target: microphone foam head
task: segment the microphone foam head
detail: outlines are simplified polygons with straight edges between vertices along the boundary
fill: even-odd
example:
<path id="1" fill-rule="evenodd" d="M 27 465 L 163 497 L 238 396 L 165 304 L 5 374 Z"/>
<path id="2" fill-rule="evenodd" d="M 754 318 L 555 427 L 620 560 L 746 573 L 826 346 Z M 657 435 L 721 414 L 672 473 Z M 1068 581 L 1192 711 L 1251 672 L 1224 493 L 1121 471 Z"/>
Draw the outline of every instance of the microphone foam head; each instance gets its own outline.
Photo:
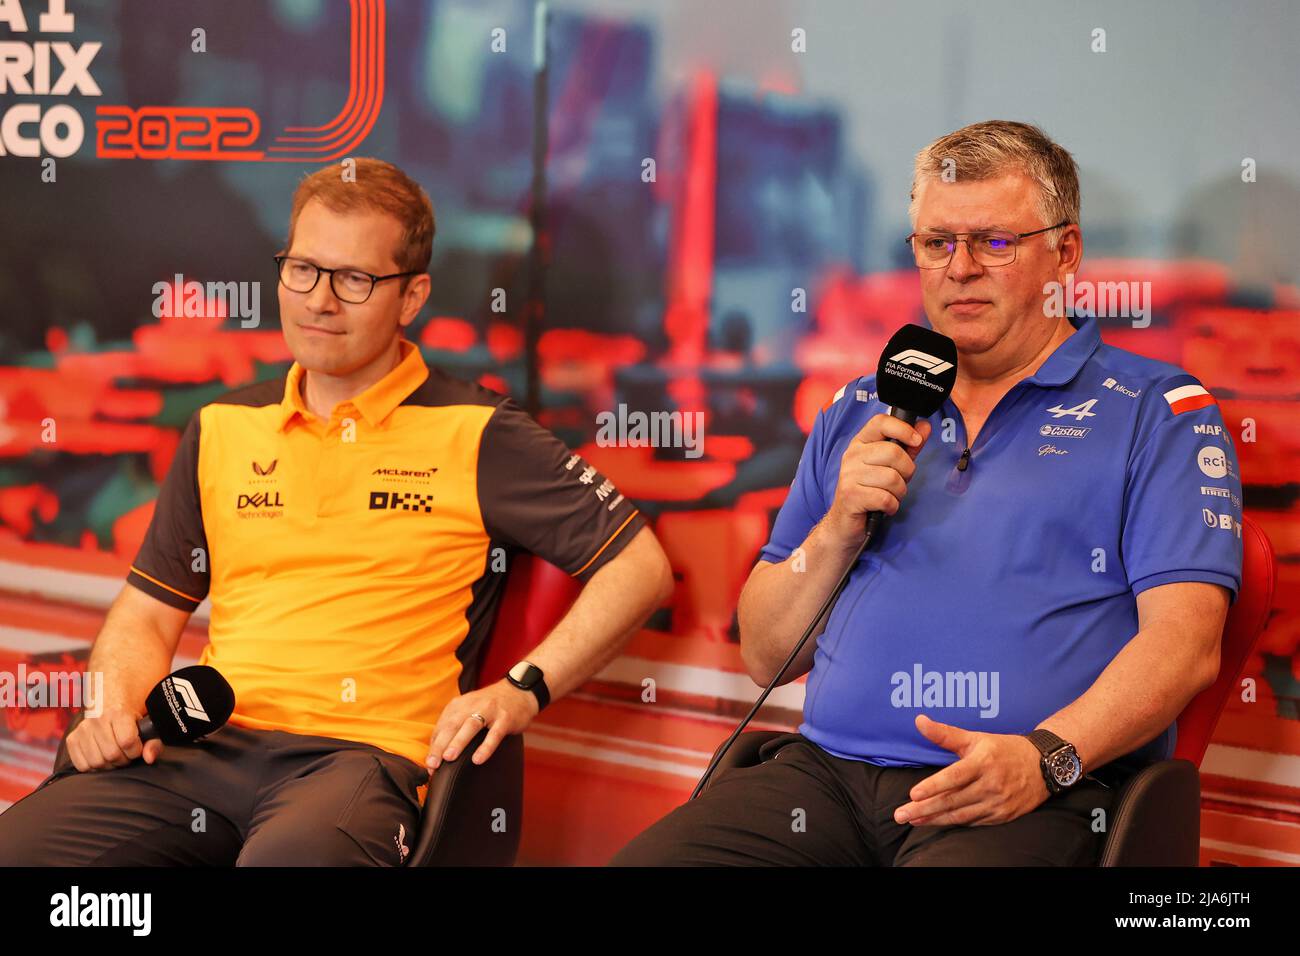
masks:
<path id="1" fill-rule="evenodd" d="M 179 669 L 159 682 L 146 698 L 146 709 L 160 739 L 167 745 L 191 743 L 218 729 L 227 722 L 234 709 L 235 697 L 232 687 L 219 672 L 207 665 L 194 665 Z"/>
<path id="2" fill-rule="evenodd" d="M 952 339 L 936 331 L 914 324 L 908 324 L 899 329 L 891 338 L 881 356 L 877 372 L 876 383 L 879 400 L 888 405 L 915 413 L 918 418 L 927 418 L 940 408 L 952 390 L 957 372 L 957 350 Z"/>

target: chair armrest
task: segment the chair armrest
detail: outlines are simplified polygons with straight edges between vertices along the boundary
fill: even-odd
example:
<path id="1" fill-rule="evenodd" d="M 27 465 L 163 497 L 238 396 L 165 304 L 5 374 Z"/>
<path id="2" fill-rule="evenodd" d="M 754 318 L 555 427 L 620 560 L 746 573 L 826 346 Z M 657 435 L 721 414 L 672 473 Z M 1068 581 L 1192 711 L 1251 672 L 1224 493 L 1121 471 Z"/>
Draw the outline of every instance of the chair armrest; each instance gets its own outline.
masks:
<path id="1" fill-rule="evenodd" d="M 764 744 L 779 737 L 789 735 L 788 731 L 775 731 L 761 730 L 742 733 L 733 744 L 714 771 L 702 793 L 707 791 L 725 771 L 734 768 L 752 766 L 759 763 L 759 751 Z M 722 745 L 721 743 L 714 753 L 715 758 Z"/>
<path id="2" fill-rule="evenodd" d="M 1173 866 L 1196 867 L 1199 861 L 1200 781 L 1196 765 L 1184 759 L 1169 759 L 1154 763 L 1137 772 L 1118 790 L 1109 815 L 1109 833 L 1098 866 Z"/>
<path id="3" fill-rule="evenodd" d="M 515 733 L 504 738 L 491 758 L 481 765 L 472 764 L 470 757 L 485 739 L 488 731 L 484 727 L 455 760 L 443 762 L 432 775 L 422 811 L 419 835 L 407 866 L 513 866 L 520 841 L 523 803 L 523 736 Z M 502 817 L 497 811 L 504 811 L 504 832 L 498 832 L 493 825 Z"/>

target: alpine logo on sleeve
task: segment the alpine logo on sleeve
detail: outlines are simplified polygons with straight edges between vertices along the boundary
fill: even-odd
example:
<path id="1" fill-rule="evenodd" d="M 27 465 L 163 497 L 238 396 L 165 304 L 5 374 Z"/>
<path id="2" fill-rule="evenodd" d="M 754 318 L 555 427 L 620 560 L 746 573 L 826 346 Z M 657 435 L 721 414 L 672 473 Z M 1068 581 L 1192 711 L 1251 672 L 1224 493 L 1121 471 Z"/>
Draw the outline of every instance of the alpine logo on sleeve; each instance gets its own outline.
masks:
<path id="1" fill-rule="evenodd" d="M 1198 384 L 1189 384 L 1179 386 L 1164 392 L 1163 396 L 1175 415 L 1218 404 L 1212 395 L 1202 386 Z"/>

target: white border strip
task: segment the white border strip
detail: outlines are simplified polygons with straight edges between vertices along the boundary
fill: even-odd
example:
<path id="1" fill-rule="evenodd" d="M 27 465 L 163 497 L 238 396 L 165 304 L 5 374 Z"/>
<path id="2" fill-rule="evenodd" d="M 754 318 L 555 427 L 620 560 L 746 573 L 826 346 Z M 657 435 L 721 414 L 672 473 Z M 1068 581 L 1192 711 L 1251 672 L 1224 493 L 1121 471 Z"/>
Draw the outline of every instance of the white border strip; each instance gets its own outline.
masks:
<path id="1" fill-rule="evenodd" d="M 1300 788 L 1300 756 L 1263 751 L 1226 745 L 1212 744 L 1208 748 L 1200 768 L 1202 772 L 1233 778 L 1267 783 L 1294 788 Z"/>
<path id="2" fill-rule="evenodd" d="M 87 648 L 92 642 L 91 638 L 80 638 L 21 628 L 0 625 L 0 647 L 32 654 L 55 653 Z"/>
<path id="3" fill-rule="evenodd" d="M 0 590 L 22 595 L 29 594 L 46 599 L 106 610 L 110 607 L 126 583 L 125 575 L 121 578 L 84 572 L 76 572 L 18 563 L 8 560 L 0 560 Z M 192 614 L 192 618 L 206 622 L 210 614 L 210 600 L 205 599 Z"/>
<path id="4" fill-rule="evenodd" d="M 693 782 L 699 778 L 707 765 L 707 755 L 699 765 L 667 760 L 662 760 L 600 747 L 590 747 L 532 730 L 528 731 L 528 747 L 614 764 L 637 767 L 643 769 L 676 775 Z"/>
<path id="5" fill-rule="evenodd" d="M 639 686 L 646 677 L 654 678 L 657 688 L 708 697 L 751 703 L 757 699 L 762 690 L 747 675 L 712 668 L 663 662 L 638 657 L 624 656 L 613 661 L 596 675 L 596 680 Z M 802 683 L 793 682 L 774 689 L 764 706 L 803 712 L 805 689 Z"/>
<path id="6" fill-rule="evenodd" d="M 1208 839 L 1203 839 L 1199 842 L 1201 847 L 1208 850 L 1217 850 L 1235 853 L 1246 856 L 1277 861 L 1293 866 L 1300 866 L 1300 854 L 1295 854 L 1253 846 Z"/>

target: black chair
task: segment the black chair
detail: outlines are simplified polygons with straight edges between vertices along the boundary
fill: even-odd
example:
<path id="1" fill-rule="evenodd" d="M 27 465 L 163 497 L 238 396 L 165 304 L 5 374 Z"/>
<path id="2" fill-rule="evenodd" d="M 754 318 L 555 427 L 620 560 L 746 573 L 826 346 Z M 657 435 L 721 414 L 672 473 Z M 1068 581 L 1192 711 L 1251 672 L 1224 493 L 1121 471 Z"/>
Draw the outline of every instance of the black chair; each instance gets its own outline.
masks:
<path id="1" fill-rule="evenodd" d="M 424 801 L 418 838 L 406 866 L 512 866 L 520 843 L 523 801 L 524 748 L 522 734 L 505 737 L 491 758 L 482 765 L 474 765 L 469 758 L 488 735 L 485 727 L 454 761 L 444 761 L 433 775 Z"/>

